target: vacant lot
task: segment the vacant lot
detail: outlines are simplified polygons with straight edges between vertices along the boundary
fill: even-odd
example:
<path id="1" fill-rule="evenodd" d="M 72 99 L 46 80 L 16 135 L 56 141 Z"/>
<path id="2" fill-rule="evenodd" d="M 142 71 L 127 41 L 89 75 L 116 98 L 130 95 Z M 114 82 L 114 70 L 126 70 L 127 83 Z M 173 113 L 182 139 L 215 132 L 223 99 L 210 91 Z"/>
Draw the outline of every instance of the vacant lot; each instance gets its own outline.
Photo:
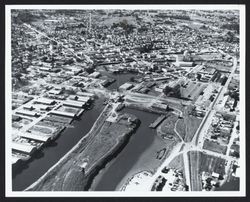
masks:
<path id="1" fill-rule="evenodd" d="M 161 136 L 162 138 L 167 139 L 179 139 L 174 130 L 176 121 L 178 120 L 178 116 L 172 113 L 170 114 L 168 114 L 167 118 L 161 123 L 157 129 L 157 134 Z"/>
<path id="2" fill-rule="evenodd" d="M 203 119 L 199 119 L 196 117 L 192 116 L 188 116 L 185 120 L 187 128 L 186 126 L 186 132 L 185 141 L 188 142 L 192 141 L 193 138 L 198 128 L 199 127 L 202 120 Z"/>
<path id="3" fill-rule="evenodd" d="M 194 191 L 201 191 L 202 188 L 201 179 L 202 172 L 207 172 L 211 174 L 214 172 L 224 175 L 225 173 L 225 165 L 226 161 L 224 159 L 217 157 L 205 154 L 201 152 L 197 151 L 192 151 L 188 152 L 190 170 L 191 182 L 191 190 Z"/>
<path id="4" fill-rule="evenodd" d="M 191 107 L 186 107 L 183 114 L 183 119 L 179 120 L 176 126 L 176 128 L 177 132 L 181 135 L 185 142 L 191 142 L 194 136 L 202 121 L 202 119 L 200 119 L 194 116 L 189 114 L 191 111 Z"/>
<path id="5" fill-rule="evenodd" d="M 171 168 L 173 168 L 183 172 L 184 175 L 184 165 L 183 158 L 183 154 L 181 154 L 177 156 L 169 163 L 168 167 Z"/>
<path id="6" fill-rule="evenodd" d="M 181 97 L 187 99 L 193 100 L 195 101 L 203 90 L 207 87 L 207 84 L 199 82 L 196 82 L 190 81 L 185 88 L 181 87 Z"/>
<path id="7" fill-rule="evenodd" d="M 184 119 L 180 119 L 179 121 L 178 119 L 178 122 L 176 126 L 176 130 L 180 135 L 183 139 L 185 139 L 186 131 L 186 127 Z"/>
<path id="8" fill-rule="evenodd" d="M 225 174 L 225 159 L 220 158 L 213 156 L 202 153 L 200 153 L 200 172 L 205 171 L 210 173 L 215 172 L 220 174 L 223 175 Z"/>
<path id="9" fill-rule="evenodd" d="M 211 141 L 207 139 L 204 141 L 203 149 L 205 149 L 215 152 L 222 154 L 224 154 L 225 155 L 227 150 L 227 146 L 220 145 L 218 142 Z"/>
<path id="10" fill-rule="evenodd" d="M 199 170 L 200 166 L 201 153 L 197 151 L 190 151 L 189 153 L 188 151 L 189 165 L 190 169 L 191 183 L 191 191 L 201 191 L 202 189 L 201 177 L 200 168 Z"/>

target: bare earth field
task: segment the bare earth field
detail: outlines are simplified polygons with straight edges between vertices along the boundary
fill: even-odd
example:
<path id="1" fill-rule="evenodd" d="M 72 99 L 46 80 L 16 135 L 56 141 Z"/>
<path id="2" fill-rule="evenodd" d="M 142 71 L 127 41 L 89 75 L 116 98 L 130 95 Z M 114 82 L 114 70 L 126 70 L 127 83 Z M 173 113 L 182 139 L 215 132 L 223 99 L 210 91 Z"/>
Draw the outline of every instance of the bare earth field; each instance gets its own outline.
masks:
<path id="1" fill-rule="evenodd" d="M 183 119 L 180 119 L 177 124 L 176 128 L 177 132 L 181 135 L 185 142 L 191 142 L 192 139 L 200 125 L 202 121 L 202 119 L 200 119 L 194 116 L 188 114 L 188 113 L 190 109 L 185 108 L 183 115 Z"/>
<path id="2" fill-rule="evenodd" d="M 168 114 L 167 118 L 158 126 L 157 130 L 157 134 L 161 136 L 162 138 L 166 139 L 170 139 L 174 138 L 178 141 L 179 139 L 174 130 L 176 121 L 178 120 L 178 116 L 172 113 L 170 115 Z"/>
<path id="3" fill-rule="evenodd" d="M 172 168 L 174 168 L 178 170 L 183 172 L 184 176 L 185 175 L 184 170 L 184 166 L 183 155 L 181 154 L 177 156 L 169 163 L 169 167 Z"/>
<path id="4" fill-rule="evenodd" d="M 223 159 L 218 157 L 212 156 L 202 153 L 201 152 L 200 165 L 200 172 L 204 171 L 209 172 L 214 172 L 219 173 L 223 175 L 225 174 L 225 163 L 226 163 L 225 159 Z"/>
<path id="5" fill-rule="evenodd" d="M 216 152 L 222 154 L 224 154 L 225 155 L 227 150 L 227 146 L 220 145 L 219 143 L 211 141 L 207 139 L 204 141 L 203 149 L 204 149 Z"/>
<path id="6" fill-rule="evenodd" d="M 191 190 L 194 191 L 200 191 L 202 190 L 201 175 L 199 171 L 200 171 L 199 166 L 200 168 L 200 163 L 201 153 L 197 151 L 192 151 L 188 152 L 189 163 L 191 180 Z"/>
<path id="7" fill-rule="evenodd" d="M 214 172 L 224 175 L 225 173 L 225 163 L 226 163 L 225 159 L 205 154 L 201 152 L 197 151 L 189 151 L 188 154 L 190 164 L 190 168 L 191 184 L 192 191 L 201 191 L 201 175 L 203 171 L 211 173 Z"/>

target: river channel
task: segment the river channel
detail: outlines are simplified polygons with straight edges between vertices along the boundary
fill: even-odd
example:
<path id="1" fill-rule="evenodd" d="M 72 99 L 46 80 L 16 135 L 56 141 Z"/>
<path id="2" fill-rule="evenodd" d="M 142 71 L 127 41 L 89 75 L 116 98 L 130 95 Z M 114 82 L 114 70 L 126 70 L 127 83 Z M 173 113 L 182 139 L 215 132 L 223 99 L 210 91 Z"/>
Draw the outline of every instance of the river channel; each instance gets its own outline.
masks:
<path id="1" fill-rule="evenodd" d="M 79 120 L 74 121 L 72 124 L 73 127 L 68 128 L 62 132 L 58 138 L 53 142 L 35 155 L 30 162 L 22 166 L 17 169 L 13 170 L 12 181 L 13 191 L 20 191 L 26 188 L 34 182 L 40 177 L 61 158 L 84 136 L 86 135 L 100 114 L 104 107 L 103 103 L 103 99 L 96 99 L 94 103 L 94 107 L 90 110 L 85 111 Z"/>
<path id="2" fill-rule="evenodd" d="M 159 115 L 133 109 L 125 108 L 122 112 L 130 113 L 135 115 L 136 117 L 140 119 L 141 123 L 135 134 L 132 135 L 128 143 L 118 156 L 113 160 L 102 170 L 101 170 L 99 174 L 94 181 L 92 189 L 96 191 L 114 191 L 116 187 L 120 182 L 123 178 L 130 170 L 140 157 L 142 153 L 146 151 L 150 146 L 153 142 L 156 137 L 156 130 L 150 129 L 149 126 Z"/>

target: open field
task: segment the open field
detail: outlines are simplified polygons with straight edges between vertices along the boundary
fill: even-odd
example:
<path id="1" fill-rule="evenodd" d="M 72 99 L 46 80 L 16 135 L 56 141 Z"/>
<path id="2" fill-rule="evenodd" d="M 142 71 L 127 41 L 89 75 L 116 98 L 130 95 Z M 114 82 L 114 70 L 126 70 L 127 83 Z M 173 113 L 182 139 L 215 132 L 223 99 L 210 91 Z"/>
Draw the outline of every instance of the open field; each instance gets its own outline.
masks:
<path id="1" fill-rule="evenodd" d="M 192 151 L 188 152 L 189 163 L 191 180 L 191 190 L 194 191 L 201 191 L 202 189 L 201 177 L 201 173 L 199 172 L 200 164 L 201 153 L 197 151 Z"/>
<path id="2" fill-rule="evenodd" d="M 200 164 L 199 162 L 200 168 L 200 172 L 204 171 L 207 172 L 211 172 L 209 173 L 215 172 L 220 174 L 223 175 L 225 174 L 225 166 L 226 160 L 221 158 L 209 155 L 202 153 L 200 153 Z"/>
<path id="3" fill-rule="evenodd" d="M 176 130 L 180 135 L 183 139 L 185 139 L 186 133 L 186 127 L 184 119 L 179 119 L 177 125 L 176 126 Z"/>
<path id="4" fill-rule="evenodd" d="M 185 121 L 186 121 L 186 132 L 185 141 L 187 142 L 191 142 L 192 139 L 200 125 L 202 121 L 202 119 L 198 119 L 198 118 L 193 116 L 189 116 Z"/>
<path id="5" fill-rule="evenodd" d="M 190 107 L 186 107 L 183 114 L 183 119 L 180 119 L 177 124 L 176 127 L 177 132 L 181 135 L 185 142 L 191 142 L 192 139 L 200 125 L 202 121 L 202 119 L 200 119 L 194 116 L 189 114 L 189 113 L 191 110 L 191 108 Z"/>
<path id="6" fill-rule="evenodd" d="M 178 116 L 172 113 L 158 126 L 157 130 L 157 134 L 163 138 L 166 139 L 171 139 L 176 138 L 174 139 L 179 139 L 176 134 L 174 130 L 176 121 L 178 120 Z"/>
<path id="7" fill-rule="evenodd" d="M 178 170 L 183 172 L 183 174 L 185 174 L 184 169 L 183 155 L 181 154 L 177 156 L 169 163 L 168 167 L 171 168 L 178 169 Z"/>
<path id="8" fill-rule="evenodd" d="M 223 176 L 225 173 L 225 168 L 226 160 L 221 158 L 205 154 L 201 152 L 197 151 L 189 151 L 188 154 L 190 166 L 191 186 L 191 190 L 194 191 L 201 191 L 202 187 L 201 186 L 201 178 L 202 172 L 207 172 L 211 174 L 214 172 L 218 173 Z"/>
<path id="9" fill-rule="evenodd" d="M 218 142 L 211 141 L 207 139 L 204 142 L 203 149 L 209 150 L 215 152 L 222 154 L 224 154 L 225 155 L 227 150 L 227 146 L 220 145 Z"/>
<path id="10" fill-rule="evenodd" d="M 187 99 L 193 100 L 195 101 L 203 90 L 207 87 L 208 84 L 203 83 L 199 82 L 190 81 L 185 88 L 181 87 L 180 92 L 181 90 L 181 97 Z"/>

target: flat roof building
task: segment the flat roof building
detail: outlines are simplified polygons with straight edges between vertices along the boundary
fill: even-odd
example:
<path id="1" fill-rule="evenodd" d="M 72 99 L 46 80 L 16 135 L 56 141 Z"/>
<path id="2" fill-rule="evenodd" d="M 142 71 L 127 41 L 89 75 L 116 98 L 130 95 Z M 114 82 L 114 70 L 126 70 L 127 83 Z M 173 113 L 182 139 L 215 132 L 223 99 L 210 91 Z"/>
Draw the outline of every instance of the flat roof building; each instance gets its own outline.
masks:
<path id="1" fill-rule="evenodd" d="M 75 118 L 76 114 L 68 112 L 56 111 L 54 110 L 49 113 L 51 114 L 61 116 L 70 117 L 71 118 Z"/>
<path id="2" fill-rule="evenodd" d="M 89 75 L 89 76 L 94 78 L 98 78 L 101 74 L 98 72 L 94 72 Z"/>
<path id="3" fill-rule="evenodd" d="M 134 85 L 129 83 L 125 83 L 118 88 L 121 90 L 128 90 L 134 87 Z"/>
<path id="4" fill-rule="evenodd" d="M 63 105 L 66 106 L 70 106 L 74 107 L 83 108 L 86 103 L 84 102 L 77 101 L 73 100 L 67 100 L 63 102 Z"/>
<path id="5" fill-rule="evenodd" d="M 12 150 L 14 150 L 25 153 L 25 154 L 29 154 L 30 155 L 36 151 L 36 147 L 31 145 L 22 144 L 14 142 L 12 142 Z"/>
<path id="6" fill-rule="evenodd" d="M 18 110 L 20 111 L 16 111 L 16 114 L 28 116 L 33 117 L 39 116 L 39 114 L 33 111 L 23 110 Z"/>
<path id="7" fill-rule="evenodd" d="M 73 100 L 81 102 L 85 102 L 85 103 L 89 101 L 90 99 L 90 97 L 86 96 L 72 95 L 71 94 L 68 98 L 69 100 Z"/>
<path id="8" fill-rule="evenodd" d="M 94 94 L 92 93 L 84 92 L 80 92 L 80 91 L 76 93 L 77 95 L 84 96 L 92 98 L 94 97 Z"/>
<path id="9" fill-rule="evenodd" d="M 33 134 L 29 133 L 23 133 L 19 135 L 24 138 L 33 140 L 42 142 L 46 142 L 50 140 L 52 138 L 48 136 L 39 135 L 35 134 L 31 133 Z"/>
<path id="10" fill-rule="evenodd" d="M 156 109 L 165 110 L 166 111 L 168 109 L 168 105 L 159 103 L 155 103 L 151 106 Z"/>
<path id="11" fill-rule="evenodd" d="M 18 161 L 23 160 L 19 157 L 15 156 L 12 155 L 11 160 L 12 164 L 16 164 Z"/>
<path id="12" fill-rule="evenodd" d="M 49 105 L 51 105 L 55 103 L 55 100 L 47 99 L 48 98 L 39 97 L 41 98 L 37 98 L 35 101 L 35 103 Z"/>

